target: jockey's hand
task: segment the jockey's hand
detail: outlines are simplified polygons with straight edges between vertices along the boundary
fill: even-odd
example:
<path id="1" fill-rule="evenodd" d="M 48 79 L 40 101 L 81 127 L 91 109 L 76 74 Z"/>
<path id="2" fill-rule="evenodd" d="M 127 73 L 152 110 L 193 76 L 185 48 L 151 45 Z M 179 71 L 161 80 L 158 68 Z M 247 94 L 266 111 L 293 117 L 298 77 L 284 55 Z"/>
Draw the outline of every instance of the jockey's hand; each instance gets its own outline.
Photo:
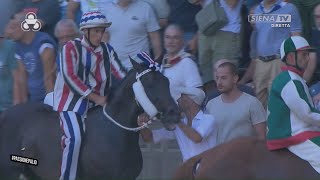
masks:
<path id="1" fill-rule="evenodd" d="M 95 104 L 100 105 L 102 106 L 106 104 L 107 100 L 107 97 L 105 96 L 101 96 L 94 93 L 90 93 L 87 97 L 89 98 L 89 100 L 93 101 Z"/>
<path id="2" fill-rule="evenodd" d="M 144 113 L 138 116 L 137 123 L 139 127 L 144 125 L 145 124 L 150 122 L 150 118 L 148 114 Z"/>
<path id="3" fill-rule="evenodd" d="M 107 104 L 107 97 L 105 96 L 99 96 L 98 100 L 94 102 L 97 104 L 103 106 L 106 104 Z"/>

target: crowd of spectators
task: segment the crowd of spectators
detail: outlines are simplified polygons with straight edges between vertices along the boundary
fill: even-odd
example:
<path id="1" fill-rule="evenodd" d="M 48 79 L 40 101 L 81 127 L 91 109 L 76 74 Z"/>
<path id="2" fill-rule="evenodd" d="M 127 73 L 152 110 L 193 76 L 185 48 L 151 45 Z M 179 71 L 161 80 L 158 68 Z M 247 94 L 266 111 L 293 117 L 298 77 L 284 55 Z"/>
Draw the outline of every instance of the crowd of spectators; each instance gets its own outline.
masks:
<path id="1" fill-rule="evenodd" d="M 264 139 L 267 102 L 272 81 L 281 72 L 280 48 L 281 42 L 291 36 L 300 35 L 306 38 L 312 46 L 316 48 L 316 52 L 310 54 L 310 60 L 303 76 L 309 86 L 319 81 L 317 73 L 319 69 L 320 53 L 320 0 L 2 0 L 0 26 L 0 113 L 16 104 L 33 101 L 43 101 L 47 93 L 52 92 L 56 76 L 57 60 L 64 44 L 68 41 L 83 36 L 78 28 L 80 19 L 82 13 L 95 10 L 105 15 L 112 24 L 104 34 L 103 41 L 109 43 L 113 46 L 118 58 L 127 71 L 132 68 L 129 56 L 133 56 L 141 52 L 146 52 L 163 65 L 163 74 L 169 78 L 170 86 L 190 88 L 197 88 L 204 91 L 206 97 L 201 105 L 203 111 L 212 114 L 215 119 L 214 128 L 219 133 L 215 141 L 219 144 L 240 136 L 257 135 Z M 196 14 L 214 1 L 219 1 L 227 16 L 229 22 L 210 37 L 199 31 L 195 19 Z M 287 27 L 273 27 L 269 22 L 248 22 L 248 14 L 291 14 L 291 21 Z M 21 23 L 26 19 L 25 15 L 30 12 L 35 13 L 41 25 L 41 31 L 25 31 L 21 29 Z M 236 118 L 230 115 L 229 111 L 235 113 Z M 245 69 L 242 74 L 236 69 Z M 240 131 L 233 131 L 237 125 Z"/>

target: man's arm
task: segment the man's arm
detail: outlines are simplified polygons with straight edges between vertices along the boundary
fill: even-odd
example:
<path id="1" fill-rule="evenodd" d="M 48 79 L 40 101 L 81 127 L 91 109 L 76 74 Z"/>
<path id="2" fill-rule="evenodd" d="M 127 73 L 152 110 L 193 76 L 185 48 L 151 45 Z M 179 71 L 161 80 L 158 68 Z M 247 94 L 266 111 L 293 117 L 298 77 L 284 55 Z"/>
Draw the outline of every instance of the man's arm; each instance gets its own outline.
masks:
<path id="1" fill-rule="evenodd" d="M 20 95 L 21 88 L 19 82 L 19 73 L 18 68 L 13 70 L 12 69 L 13 85 L 13 105 L 16 105 L 22 102 L 21 99 L 22 99 L 21 97 L 21 93 Z"/>
<path id="2" fill-rule="evenodd" d="M 166 18 L 160 18 L 159 20 L 159 24 L 162 30 L 163 29 L 166 27 L 167 27 L 168 23 L 168 19 Z"/>
<path id="3" fill-rule="evenodd" d="M 257 137 L 262 140 L 265 140 L 266 136 L 266 112 L 262 104 L 257 98 L 253 97 L 252 103 L 250 103 L 250 105 L 249 109 L 251 122 L 256 132 Z"/>
<path id="4" fill-rule="evenodd" d="M 292 4 L 292 8 L 293 8 L 290 14 L 291 14 L 291 20 L 290 27 L 291 35 L 294 36 L 301 36 L 302 28 L 302 24 L 300 16 L 297 8 L 293 5 Z"/>
<path id="5" fill-rule="evenodd" d="M 192 140 L 192 141 L 196 143 L 200 143 L 201 142 L 203 138 L 202 137 L 196 130 L 191 127 L 187 125 L 182 122 L 181 121 L 178 125 L 179 127 L 188 138 Z"/>
<path id="6" fill-rule="evenodd" d="M 199 32 L 196 32 L 192 39 L 187 43 L 188 47 L 188 50 L 189 48 L 191 54 L 193 55 L 197 55 L 196 54 L 198 51 L 198 46 Z"/>
<path id="7" fill-rule="evenodd" d="M 75 57 L 78 57 L 75 45 L 70 41 L 64 46 L 61 52 L 62 54 L 60 61 L 61 67 L 61 71 L 65 80 L 65 81 L 72 91 L 73 92 L 80 95 L 85 97 L 99 105 L 104 105 L 106 102 L 106 98 L 105 96 L 101 96 L 95 93 L 79 78 L 77 74 L 79 60 Z"/>
<path id="8" fill-rule="evenodd" d="M 68 3 L 67 8 L 67 14 L 66 12 L 67 18 L 74 20 L 75 20 L 75 16 L 77 11 L 80 7 L 80 2 L 75 2 L 74 0 L 70 0 Z"/>
<path id="9" fill-rule="evenodd" d="M 151 43 L 154 56 L 154 59 L 156 59 L 160 57 L 162 53 L 162 48 L 160 35 L 159 31 L 155 31 L 151 32 L 148 32 Z"/>
<path id="10" fill-rule="evenodd" d="M 15 90 L 18 92 L 15 92 L 18 99 L 16 100 L 20 103 L 22 103 L 27 102 L 28 98 L 27 78 L 27 73 L 24 67 L 24 66 L 20 60 L 18 60 L 17 63 L 18 63 L 18 67 L 17 71 L 15 75 L 17 79 L 16 83 L 17 83 L 16 85 L 18 89 Z"/>
<path id="11" fill-rule="evenodd" d="M 140 131 L 141 136 L 144 141 L 150 143 L 150 142 L 155 143 L 157 143 L 164 140 L 170 140 L 175 139 L 175 137 L 174 133 L 163 128 L 161 129 L 151 131 L 148 127 L 145 128 L 141 130 Z M 142 113 L 144 114 L 139 115 L 137 121 L 138 126 L 140 127 L 149 122 L 150 120 L 149 116 L 145 113 Z"/>
<path id="12" fill-rule="evenodd" d="M 144 142 L 150 143 L 152 142 L 153 144 L 153 136 L 152 132 L 149 128 L 145 128 L 141 130 L 140 129 L 140 134 Z M 150 121 L 150 120 L 149 116 L 145 113 L 142 113 L 144 114 L 139 115 L 137 121 L 138 126 L 140 127 L 142 126 L 149 121 Z"/>
<path id="13" fill-rule="evenodd" d="M 149 128 L 145 128 L 141 130 L 140 129 L 140 134 L 144 142 L 150 143 L 154 143 L 153 140 L 153 136 L 152 132 Z"/>
<path id="14" fill-rule="evenodd" d="M 257 137 L 262 140 L 265 140 L 266 138 L 266 122 L 261 122 L 263 123 L 259 123 L 255 125 L 254 124 L 254 128 L 257 134 Z"/>
<path id="15" fill-rule="evenodd" d="M 256 61 L 252 59 L 249 65 L 249 66 L 246 71 L 242 78 L 239 82 L 238 84 L 245 84 L 249 81 L 253 79 L 255 68 L 255 63 Z"/>
<path id="16" fill-rule="evenodd" d="M 55 53 L 53 48 L 45 48 L 41 54 L 40 54 L 43 66 L 44 76 L 44 81 L 46 92 L 47 93 L 51 92 L 54 90 L 55 76 L 56 69 L 55 58 Z"/>
<path id="17" fill-rule="evenodd" d="M 281 93 L 281 96 L 284 101 L 291 111 L 295 113 L 297 117 L 301 120 L 314 125 L 320 127 L 320 112 L 313 107 L 309 106 L 309 103 L 307 97 L 308 97 L 307 92 L 305 92 L 302 82 L 295 80 L 294 81 L 290 81 L 286 84 Z"/>

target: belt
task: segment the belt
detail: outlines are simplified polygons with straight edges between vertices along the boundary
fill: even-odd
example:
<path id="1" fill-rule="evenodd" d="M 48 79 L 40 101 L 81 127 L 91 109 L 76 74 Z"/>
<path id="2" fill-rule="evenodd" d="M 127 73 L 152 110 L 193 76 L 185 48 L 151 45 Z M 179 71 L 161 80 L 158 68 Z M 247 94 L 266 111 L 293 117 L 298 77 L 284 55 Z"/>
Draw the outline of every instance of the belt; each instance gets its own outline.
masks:
<path id="1" fill-rule="evenodd" d="M 273 55 L 269 56 L 259 56 L 258 59 L 263 60 L 261 61 L 267 62 L 271 61 L 275 59 L 280 59 L 280 55 Z"/>

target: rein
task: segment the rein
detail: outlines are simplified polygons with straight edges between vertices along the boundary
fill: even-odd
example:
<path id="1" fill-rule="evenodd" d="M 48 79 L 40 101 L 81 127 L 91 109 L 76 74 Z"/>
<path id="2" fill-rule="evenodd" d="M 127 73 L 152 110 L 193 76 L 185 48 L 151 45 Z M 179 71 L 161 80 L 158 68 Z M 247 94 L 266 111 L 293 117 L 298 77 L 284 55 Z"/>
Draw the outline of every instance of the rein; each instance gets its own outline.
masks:
<path id="1" fill-rule="evenodd" d="M 158 120 L 157 115 L 152 115 L 155 113 L 150 114 L 148 113 L 149 116 L 151 116 L 151 118 L 152 119 L 146 123 L 143 123 L 143 125 L 139 127 L 132 128 L 124 126 L 119 123 L 108 114 L 106 110 L 106 103 L 103 107 L 103 112 L 106 117 L 112 122 L 119 127 L 126 130 L 136 132 L 141 130 L 142 129 L 147 128 L 150 123 L 151 125 L 151 120 L 154 120 Z M 135 82 L 140 82 L 140 78 L 144 75 L 152 71 L 151 69 L 147 69 L 140 73 L 137 73 L 136 78 L 137 81 Z M 154 107 L 153 111 L 157 111 L 157 114 L 163 114 L 160 112 L 158 112 L 154 106 L 150 101 L 148 98 L 149 102 L 147 104 Z M 136 98 L 137 103 L 138 105 L 140 104 L 141 106 L 141 102 L 138 101 L 140 100 Z M 143 109 L 147 112 L 145 108 L 143 108 Z M 138 96 L 136 95 L 135 95 L 136 97 Z M 143 105 L 142 107 L 144 107 Z"/>

